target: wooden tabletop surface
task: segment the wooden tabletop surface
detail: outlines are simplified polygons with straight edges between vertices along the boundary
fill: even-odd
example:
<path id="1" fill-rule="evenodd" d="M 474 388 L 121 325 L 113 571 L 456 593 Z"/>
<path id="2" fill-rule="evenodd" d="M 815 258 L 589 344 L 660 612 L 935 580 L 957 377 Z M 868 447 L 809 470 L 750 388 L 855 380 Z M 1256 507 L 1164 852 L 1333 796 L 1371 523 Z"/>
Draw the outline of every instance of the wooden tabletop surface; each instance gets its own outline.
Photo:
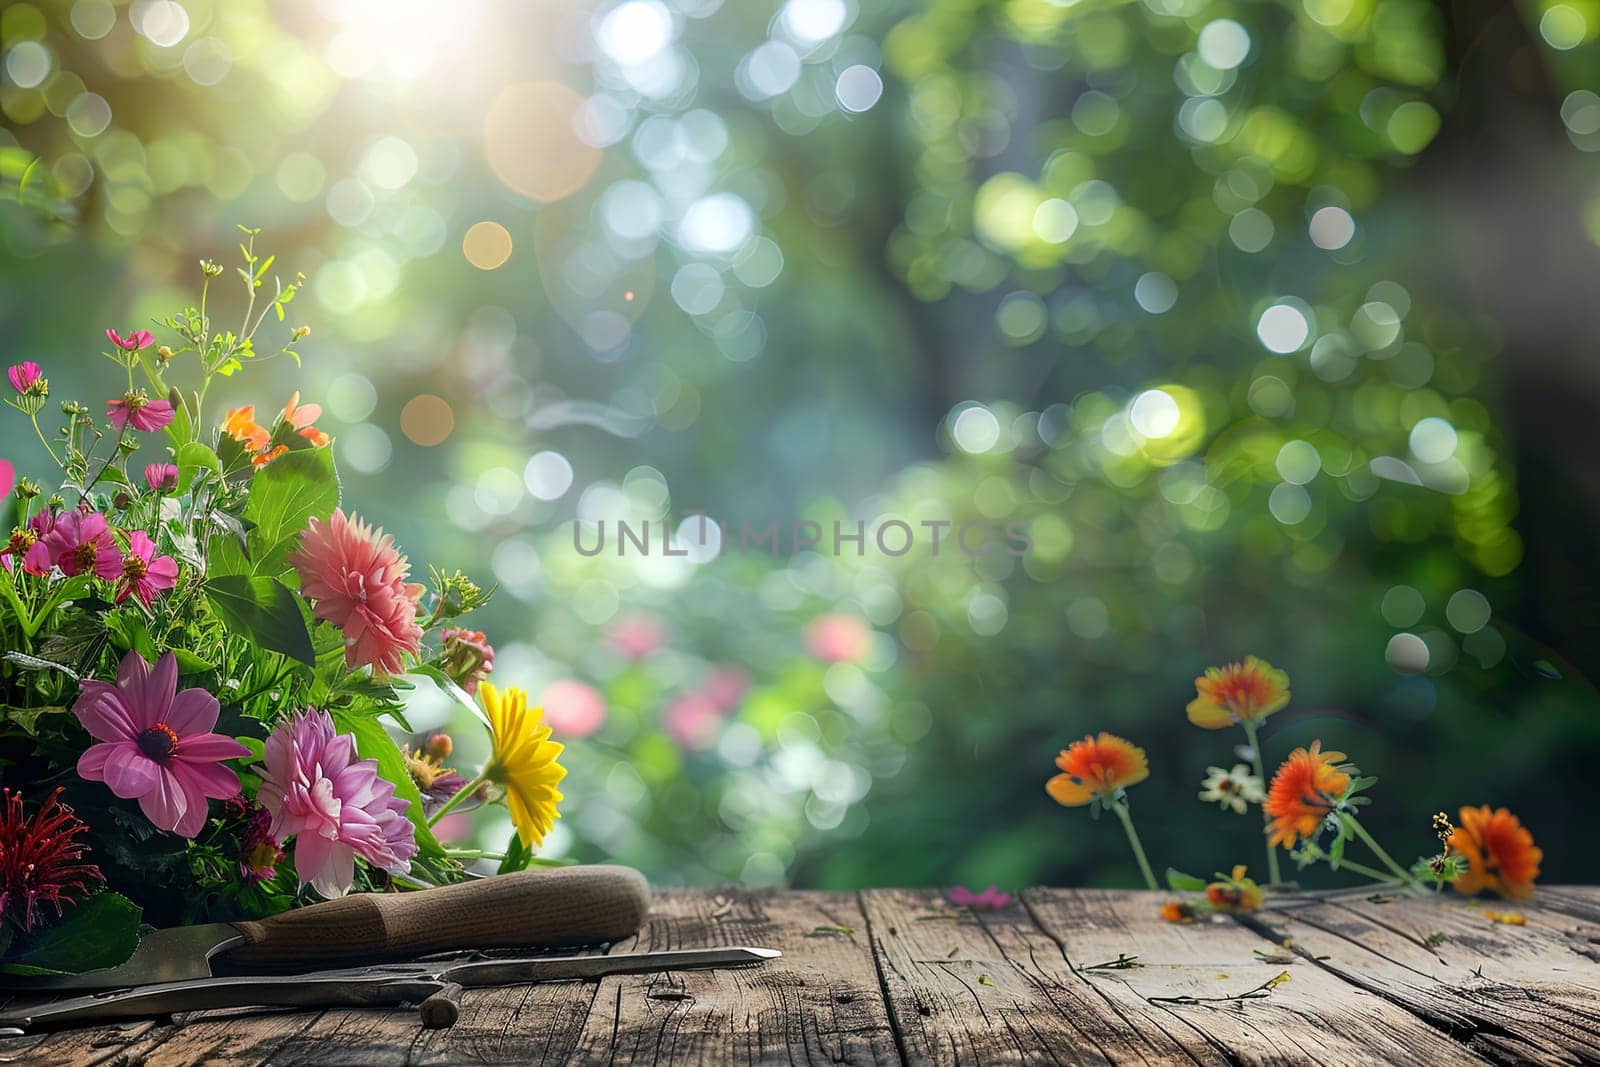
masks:
<path id="1" fill-rule="evenodd" d="M 1354 894 L 1320 898 L 1283 898 L 1255 917 L 1172 925 L 1157 918 L 1162 894 L 1034 888 L 1007 910 L 979 912 L 951 907 L 935 890 L 839 892 L 662 891 L 647 927 L 618 951 L 734 944 L 778 947 L 784 959 L 755 968 L 613 977 L 594 981 L 466 991 L 459 1021 L 449 1030 L 422 1030 L 415 1009 L 193 1015 L 158 1023 L 0 1039 L 0 1064 L 390 1064 L 615 1062 L 632 1063 L 1255 1063 L 1600 1063 L 1600 888 L 1549 887 L 1528 905 L 1471 904 L 1449 895 L 1419 899 Z M 1253 997 L 1239 997 L 1286 973 L 1289 979 Z"/>

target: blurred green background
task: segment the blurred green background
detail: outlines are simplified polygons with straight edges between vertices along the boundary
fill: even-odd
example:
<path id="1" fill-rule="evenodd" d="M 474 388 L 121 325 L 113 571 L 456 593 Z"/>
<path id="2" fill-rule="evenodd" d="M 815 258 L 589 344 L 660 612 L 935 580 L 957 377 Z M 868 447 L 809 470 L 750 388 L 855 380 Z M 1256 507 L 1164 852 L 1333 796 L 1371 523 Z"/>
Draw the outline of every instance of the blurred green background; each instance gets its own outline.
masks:
<path id="1" fill-rule="evenodd" d="M 495 680 L 542 695 L 569 753 L 568 803 L 546 855 L 631 862 L 666 884 L 1132 884 L 1136 875 L 1116 828 L 1058 808 L 1042 791 L 1058 749 L 1089 731 L 1114 730 L 1147 747 L 1154 772 L 1130 797 L 1154 861 L 1203 873 L 1261 859 L 1257 826 L 1194 799 L 1208 764 L 1233 764 L 1236 736 L 1192 729 L 1182 711 L 1204 666 L 1255 652 L 1291 672 L 1295 700 L 1264 732 L 1268 766 L 1316 736 L 1382 778 L 1368 821 L 1403 859 L 1431 850 L 1430 814 L 1466 803 L 1507 804 L 1533 828 L 1550 879 L 1600 879 L 1587 816 L 1600 805 L 1595 534 L 1600 492 L 1595 282 L 1600 261 L 1600 2 L 936 0 L 625 0 L 597 5 L 477 0 L 11 0 L 0 11 L 0 335 L 5 362 L 37 359 L 59 397 L 97 397 L 103 329 L 141 326 L 192 301 L 202 256 L 228 261 L 241 222 L 308 284 L 293 318 L 312 327 L 304 364 L 250 367 L 224 399 L 273 411 L 293 387 L 325 408 L 351 507 L 395 533 L 415 563 L 464 569 L 501 590 L 477 621 L 497 647 Z M 922 521 L 1029 523 L 1032 553 L 930 551 Z M 739 530 L 819 522 L 823 551 L 738 553 Z M 674 526 L 685 557 L 616 555 L 616 521 Z M 453 730 L 465 766 L 484 742 L 422 689 L 412 721 Z M 0 452 L 42 476 L 21 419 L 0 421 Z M 871 543 L 885 517 L 919 530 L 912 552 L 891 557 Z M 868 529 L 866 552 L 832 551 L 833 522 Z M 575 521 L 591 546 L 602 520 L 613 538 L 594 559 L 573 551 Z M 508 824 L 454 827 L 498 846 Z"/>

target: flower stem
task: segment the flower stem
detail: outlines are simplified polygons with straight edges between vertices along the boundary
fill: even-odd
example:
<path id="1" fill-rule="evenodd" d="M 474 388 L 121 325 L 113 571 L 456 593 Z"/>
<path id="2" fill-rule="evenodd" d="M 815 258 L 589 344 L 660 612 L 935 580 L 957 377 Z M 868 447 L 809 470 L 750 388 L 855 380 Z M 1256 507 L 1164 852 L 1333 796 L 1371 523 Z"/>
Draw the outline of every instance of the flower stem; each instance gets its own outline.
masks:
<path id="1" fill-rule="evenodd" d="M 1348 823 L 1355 835 L 1374 853 L 1391 872 L 1403 882 L 1410 883 L 1414 881 L 1410 873 L 1399 866 L 1393 859 L 1375 840 L 1357 818 L 1349 816 Z"/>
<path id="2" fill-rule="evenodd" d="M 62 467 L 62 463 L 55 451 L 46 438 L 38 422 L 37 412 L 30 414 L 30 419 L 37 436 L 49 454 L 52 460 L 58 467 Z"/>
<path id="3" fill-rule="evenodd" d="M 437 824 L 441 819 L 461 802 L 472 795 L 486 780 L 485 776 L 480 775 L 469 782 L 454 794 L 436 811 L 427 820 L 427 825 L 431 827 Z"/>
<path id="4" fill-rule="evenodd" d="M 1134 826 L 1126 800 L 1117 800 L 1110 803 L 1111 810 L 1117 815 L 1125 830 L 1129 843 L 1149 889 L 1153 891 L 1159 888 L 1137 832 Z"/>
<path id="5" fill-rule="evenodd" d="M 1392 875 L 1371 867 L 1346 859 L 1341 859 L 1339 866 L 1340 870 L 1347 869 L 1370 878 L 1377 882 L 1393 884 L 1398 880 Z"/>
<path id="6" fill-rule="evenodd" d="M 1264 766 L 1255 722 L 1248 718 L 1241 718 L 1241 723 L 1251 749 L 1254 773 L 1265 788 L 1268 784 L 1264 771 Z M 1276 846 L 1268 842 L 1266 849 L 1269 884 L 1275 886 L 1281 884 L 1281 874 Z M 1262 817 L 1264 826 L 1270 822 L 1263 805 Z"/>

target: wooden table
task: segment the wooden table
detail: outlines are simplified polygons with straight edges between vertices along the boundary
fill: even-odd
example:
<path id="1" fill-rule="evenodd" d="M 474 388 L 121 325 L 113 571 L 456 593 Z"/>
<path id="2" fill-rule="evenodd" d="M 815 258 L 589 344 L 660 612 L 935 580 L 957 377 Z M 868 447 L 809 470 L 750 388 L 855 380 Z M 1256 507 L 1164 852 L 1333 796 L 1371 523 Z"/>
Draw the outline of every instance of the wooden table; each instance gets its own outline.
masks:
<path id="1" fill-rule="evenodd" d="M 1162 894 L 1034 888 L 1009 910 L 982 912 L 953 908 L 934 891 L 875 890 L 858 893 L 711 891 L 662 892 L 648 927 L 622 950 L 746 943 L 781 948 L 783 960 L 757 968 L 617 977 L 598 981 L 468 991 L 459 1022 L 449 1031 L 420 1030 L 414 1010 L 192 1015 L 176 1021 L 0 1040 L 0 1062 L 26 1064 L 344 1064 L 603 1062 L 784 1063 L 1365 1063 L 1600 1062 L 1600 888 L 1543 888 L 1534 904 L 1516 908 L 1523 926 L 1493 921 L 1498 904 L 1356 895 L 1281 899 L 1259 916 L 1172 925 L 1156 917 Z M 1286 973 L 1290 979 L 1251 999 L 1238 996 Z"/>

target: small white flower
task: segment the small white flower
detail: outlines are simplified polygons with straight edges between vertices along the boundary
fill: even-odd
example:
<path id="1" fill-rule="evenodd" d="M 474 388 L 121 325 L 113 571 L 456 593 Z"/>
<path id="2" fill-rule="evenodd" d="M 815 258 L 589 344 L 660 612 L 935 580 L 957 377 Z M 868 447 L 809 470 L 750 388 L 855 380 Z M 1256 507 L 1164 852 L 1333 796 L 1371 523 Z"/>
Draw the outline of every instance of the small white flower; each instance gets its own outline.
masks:
<path id="1" fill-rule="evenodd" d="M 1198 797 L 1204 801 L 1219 803 L 1222 808 L 1230 809 L 1239 814 L 1244 814 L 1251 803 L 1261 803 L 1265 796 L 1262 779 L 1252 774 L 1247 764 L 1239 763 L 1230 771 L 1214 766 L 1208 768 L 1208 773 Z"/>

